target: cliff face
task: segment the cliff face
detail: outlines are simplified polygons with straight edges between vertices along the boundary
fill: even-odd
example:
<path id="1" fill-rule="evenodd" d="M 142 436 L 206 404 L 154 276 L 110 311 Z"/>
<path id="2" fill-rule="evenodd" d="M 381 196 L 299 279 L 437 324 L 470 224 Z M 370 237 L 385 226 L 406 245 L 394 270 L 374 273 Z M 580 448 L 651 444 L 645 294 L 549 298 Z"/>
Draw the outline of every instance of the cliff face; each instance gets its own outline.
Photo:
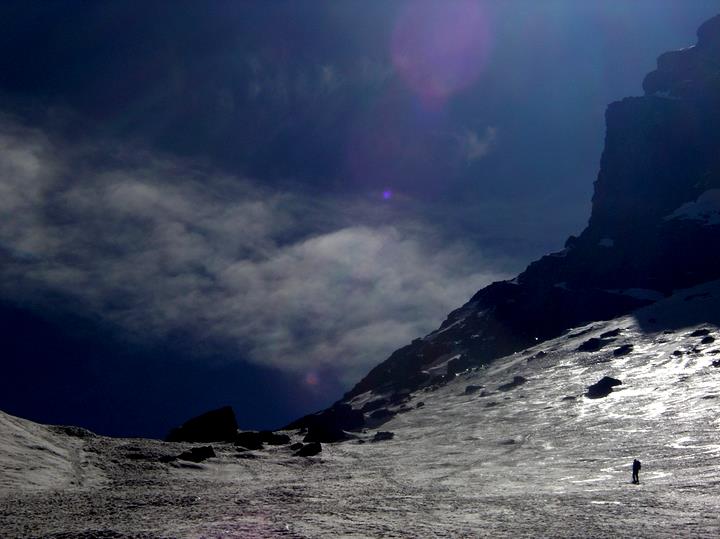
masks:
<path id="1" fill-rule="evenodd" d="M 699 30 L 697 46 L 661 55 L 657 70 L 647 76 L 644 83 L 645 95 L 610 104 L 606 114 L 607 134 L 589 224 L 579 237 L 569 237 L 564 250 L 535 261 L 513 281 L 497 282 L 479 291 L 468 303 L 450 314 L 438 330 L 400 349 L 373 370 L 344 397 L 345 401 L 369 390 L 376 394 L 396 393 L 442 382 L 453 374 L 554 337 L 571 327 L 612 318 L 653 302 L 673 291 L 720 277 L 720 66 L 720 15 L 705 23 Z"/>
<path id="2" fill-rule="evenodd" d="M 607 112 L 607 138 L 598 179 L 595 185 L 592 214 L 586 235 L 593 236 L 603 233 L 627 234 L 635 227 L 654 227 L 663 222 L 664 217 L 683 204 L 695 200 L 705 191 L 720 187 L 720 155 L 717 151 L 720 135 L 720 15 L 705 23 L 698 32 L 699 41 L 695 47 L 663 54 L 658 58 L 658 69 L 647 76 L 643 85 L 646 96 L 626 99 L 611 105 Z"/>
<path id="3" fill-rule="evenodd" d="M 720 78 L 717 61 L 720 51 L 720 15 L 705 22 L 698 30 L 698 42 L 696 46 L 677 51 L 672 51 L 662 54 L 658 59 L 658 69 L 647 75 L 643 83 L 643 88 L 646 95 L 662 95 L 675 98 L 704 99 L 711 101 L 715 98 L 720 87 Z"/>

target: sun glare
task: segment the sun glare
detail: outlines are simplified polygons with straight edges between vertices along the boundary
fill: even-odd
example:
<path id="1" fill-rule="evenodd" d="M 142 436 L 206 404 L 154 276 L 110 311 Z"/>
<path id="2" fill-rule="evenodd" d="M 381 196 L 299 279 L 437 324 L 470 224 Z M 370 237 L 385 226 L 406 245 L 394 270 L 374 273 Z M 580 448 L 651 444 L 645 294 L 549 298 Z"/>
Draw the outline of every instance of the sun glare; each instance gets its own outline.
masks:
<path id="1" fill-rule="evenodd" d="M 398 18 L 391 42 L 393 63 L 403 79 L 421 98 L 430 102 L 444 101 L 453 94 L 469 86 L 476 81 L 486 66 L 490 52 L 491 36 L 487 15 L 479 3 L 471 0 L 443 3 L 422 1 L 409 3 Z"/>

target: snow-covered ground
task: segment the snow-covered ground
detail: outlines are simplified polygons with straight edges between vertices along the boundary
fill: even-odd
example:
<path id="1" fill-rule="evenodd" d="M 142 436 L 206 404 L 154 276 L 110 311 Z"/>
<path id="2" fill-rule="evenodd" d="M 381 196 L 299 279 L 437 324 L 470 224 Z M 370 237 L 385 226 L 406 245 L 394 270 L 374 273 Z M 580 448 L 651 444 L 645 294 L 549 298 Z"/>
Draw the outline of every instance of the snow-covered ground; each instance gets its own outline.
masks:
<path id="1" fill-rule="evenodd" d="M 396 434 L 392 441 L 325 445 L 318 457 L 297 458 L 284 446 L 239 454 L 232 445 L 214 444 L 219 457 L 197 464 L 182 461 L 160 463 L 159 455 L 176 455 L 189 445 L 146 440 L 70 436 L 54 429 L 0 414 L 0 537 L 10 537 L 503 537 L 716 537 L 720 536 L 720 367 L 712 366 L 720 357 L 720 282 L 679 293 L 633 315 L 576 329 L 559 338 L 497 361 L 488 369 L 465 373 L 440 389 L 416 392 L 409 403 L 413 408 L 380 427 Z M 605 398 L 588 399 L 583 392 L 605 375 L 624 382 Z M 641 485 L 630 484 L 632 459 L 642 460 Z M 579 352 L 577 347 L 593 337 L 605 346 L 594 352 Z M 519 375 L 528 381 L 504 392 L 497 389 Z M 464 394 L 467 385 L 485 386 L 472 394 Z M 622 355 L 613 353 L 623 345 L 633 345 Z"/>

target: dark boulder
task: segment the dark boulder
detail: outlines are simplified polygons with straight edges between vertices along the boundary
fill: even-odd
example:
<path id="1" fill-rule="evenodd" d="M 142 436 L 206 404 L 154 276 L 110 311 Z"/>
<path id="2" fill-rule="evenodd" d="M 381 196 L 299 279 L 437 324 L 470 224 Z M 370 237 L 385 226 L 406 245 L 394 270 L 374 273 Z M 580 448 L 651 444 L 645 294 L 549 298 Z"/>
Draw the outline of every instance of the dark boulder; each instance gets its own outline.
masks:
<path id="1" fill-rule="evenodd" d="M 465 389 L 464 394 L 467 395 L 473 394 L 480 390 L 484 388 L 484 386 L 480 385 L 467 385 Z"/>
<path id="2" fill-rule="evenodd" d="M 416 404 L 416 408 L 421 408 L 425 406 L 425 403 L 422 401 L 421 401 Z"/>
<path id="3" fill-rule="evenodd" d="M 261 441 L 269 445 L 284 445 L 289 444 L 291 440 L 289 436 L 285 434 L 279 434 L 269 431 L 260 431 L 259 436 Z"/>
<path id="4" fill-rule="evenodd" d="M 237 432 L 234 439 L 235 446 L 241 446 L 247 449 L 254 450 L 258 450 L 263 448 L 263 437 L 260 432 L 250 431 L 246 431 L 242 432 Z"/>
<path id="5" fill-rule="evenodd" d="M 709 329 L 698 329 L 689 334 L 690 337 L 703 337 L 709 335 L 710 331 Z"/>
<path id="6" fill-rule="evenodd" d="M 609 339 L 591 338 L 581 344 L 577 349 L 577 351 L 584 352 L 595 352 L 601 349 L 610 343 L 614 342 L 614 339 Z"/>
<path id="7" fill-rule="evenodd" d="M 620 328 L 616 328 L 618 329 L 608 331 L 601 334 L 600 337 L 601 339 L 605 339 L 609 338 L 616 337 L 619 335 L 622 330 Z"/>
<path id="8" fill-rule="evenodd" d="M 203 446 L 201 447 L 195 447 L 178 455 L 177 459 L 182 460 L 198 463 L 210 458 L 217 457 L 212 446 Z"/>
<path id="9" fill-rule="evenodd" d="M 605 397 L 610 394 L 615 386 L 622 385 L 622 381 L 609 377 L 605 376 L 598 382 L 589 386 L 586 395 L 587 397 L 592 399 Z"/>
<path id="10" fill-rule="evenodd" d="M 394 438 L 394 433 L 389 431 L 378 431 L 374 436 L 372 440 L 372 442 L 377 442 L 391 440 Z"/>
<path id="11" fill-rule="evenodd" d="M 613 355 L 617 357 L 623 356 L 628 354 L 632 352 L 633 350 L 633 345 L 629 344 L 626 344 L 619 347 L 613 351 Z"/>
<path id="12" fill-rule="evenodd" d="M 312 442 L 305 445 L 296 452 L 294 456 L 308 457 L 313 456 L 319 454 L 322 450 L 322 445 L 318 442 Z"/>
<path id="13" fill-rule="evenodd" d="M 166 439 L 169 442 L 233 442 L 238 428 L 234 412 L 230 405 L 222 408 L 204 413 L 185 422 L 182 426 L 172 429 Z"/>
<path id="14" fill-rule="evenodd" d="M 508 391 L 513 389 L 527 382 L 527 379 L 521 376 L 515 376 L 511 382 L 504 384 L 500 385 L 498 388 L 499 391 Z"/>
<path id="15" fill-rule="evenodd" d="M 296 442 L 289 446 L 289 449 L 293 451 L 297 451 L 303 447 L 304 445 L 304 444 L 300 442 Z"/>
<path id="16" fill-rule="evenodd" d="M 262 449 L 264 444 L 273 445 L 285 445 L 290 443 L 290 437 L 285 434 L 278 434 L 271 431 L 262 431 L 258 432 L 254 431 L 242 431 L 236 433 L 234 440 L 235 446 L 240 446 L 246 449 L 255 450 Z"/>
<path id="17" fill-rule="evenodd" d="M 335 443 L 350 438 L 344 431 L 355 431 L 361 429 L 365 424 L 364 414 L 359 410 L 354 410 L 349 404 L 337 404 L 322 412 L 305 416 L 287 425 L 281 430 L 301 429 L 305 428 L 307 433 L 304 441 L 309 442 Z"/>
<path id="18" fill-rule="evenodd" d="M 711 336 L 706 336 L 701 340 L 701 344 L 710 344 L 714 342 L 715 342 L 715 338 Z"/>

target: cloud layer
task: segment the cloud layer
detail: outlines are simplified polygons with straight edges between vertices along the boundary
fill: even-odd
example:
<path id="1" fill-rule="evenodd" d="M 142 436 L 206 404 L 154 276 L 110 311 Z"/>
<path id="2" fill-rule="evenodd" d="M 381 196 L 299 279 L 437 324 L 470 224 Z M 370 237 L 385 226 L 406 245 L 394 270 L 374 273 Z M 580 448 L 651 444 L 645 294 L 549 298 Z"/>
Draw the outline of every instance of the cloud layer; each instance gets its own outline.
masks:
<path id="1" fill-rule="evenodd" d="M 462 304 L 478 287 L 503 276 L 495 274 L 468 245 L 443 239 L 430 224 L 399 216 L 380 225 L 376 216 L 390 210 L 365 201 L 339 200 L 295 192 L 265 189 L 259 182 L 217 174 L 194 165 L 151 155 L 101 151 L 70 152 L 40 133 L 3 119 L 0 128 L 0 292 L 5 298 L 42 303 L 49 292 L 72 298 L 86 310 L 143 338 L 182 336 L 198 346 L 222 349 L 227 355 L 298 373 L 332 369 L 348 384 L 401 345 L 434 329 L 448 311 Z"/>

